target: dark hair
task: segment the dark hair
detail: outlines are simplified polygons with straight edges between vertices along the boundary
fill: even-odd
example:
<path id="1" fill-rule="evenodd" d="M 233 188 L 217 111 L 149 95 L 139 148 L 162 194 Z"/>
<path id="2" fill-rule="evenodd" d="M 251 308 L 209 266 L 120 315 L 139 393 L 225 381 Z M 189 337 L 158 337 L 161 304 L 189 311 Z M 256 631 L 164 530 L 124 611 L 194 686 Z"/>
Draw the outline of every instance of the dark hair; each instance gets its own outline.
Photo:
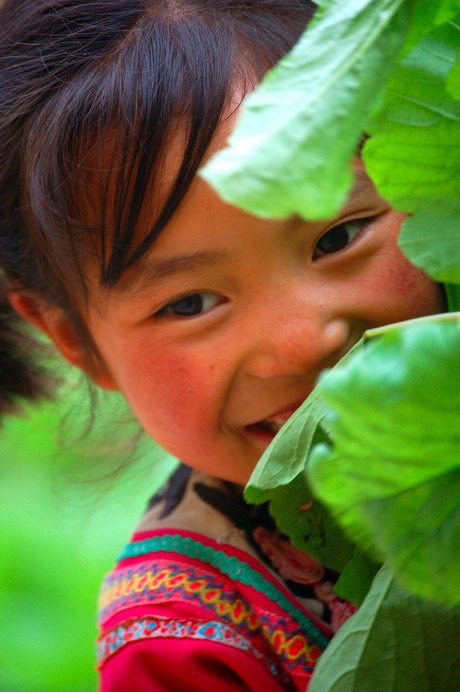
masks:
<path id="1" fill-rule="evenodd" d="M 21 405 L 24 400 L 34 400 L 44 396 L 51 396 L 52 386 L 56 381 L 49 376 L 44 366 L 40 364 L 43 355 L 44 347 L 27 333 L 27 329 L 17 314 L 13 312 L 7 299 L 5 278 L 0 276 L 0 415 L 7 413 L 15 413 L 21 410 Z"/>
<path id="2" fill-rule="evenodd" d="M 83 268 L 89 252 L 98 260 L 100 286 L 112 287 L 147 252 L 176 211 L 188 189 L 218 125 L 224 116 L 236 84 L 247 90 L 292 47 L 316 8 L 309 0 L 31 0 L 6 0 L 0 12 L 0 264 L 8 277 L 67 311 L 91 357 L 98 357 L 81 315 L 81 299 L 88 300 L 88 288 Z M 179 124 L 185 133 L 181 165 L 169 190 L 164 194 L 160 175 L 167 147 Z M 153 211 L 149 228 L 139 229 L 139 218 L 147 199 Z"/>

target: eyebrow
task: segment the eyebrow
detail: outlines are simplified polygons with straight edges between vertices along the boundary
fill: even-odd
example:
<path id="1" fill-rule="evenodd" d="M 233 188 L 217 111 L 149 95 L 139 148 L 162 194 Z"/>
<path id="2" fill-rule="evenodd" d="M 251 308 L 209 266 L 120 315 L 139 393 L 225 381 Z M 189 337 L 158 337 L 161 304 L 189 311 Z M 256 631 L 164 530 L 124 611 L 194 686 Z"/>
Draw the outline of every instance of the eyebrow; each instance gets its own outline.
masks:
<path id="1" fill-rule="evenodd" d="M 151 288 L 165 279 L 181 273 L 193 273 L 204 267 L 215 265 L 225 259 L 225 254 L 221 252 L 208 252 L 197 253 L 154 261 L 145 260 L 141 259 L 130 272 L 120 279 L 115 288 L 120 297 L 124 296 L 128 297 L 135 293 L 140 292 L 147 287 Z M 354 176 L 355 181 L 345 204 L 345 208 L 359 202 L 375 198 L 376 190 L 371 180 L 364 171 L 355 171 Z"/>
<path id="2" fill-rule="evenodd" d="M 359 170 L 354 172 L 354 183 L 348 196 L 348 198 L 344 206 L 347 207 L 359 202 L 365 202 L 368 198 L 373 200 L 378 193 L 372 181 L 364 171 Z"/>
<path id="3" fill-rule="evenodd" d="M 121 279 L 114 289 L 121 295 L 130 295 L 141 291 L 147 287 L 151 288 L 162 281 L 177 274 L 190 273 L 195 272 L 204 267 L 213 266 L 222 261 L 225 255 L 221 252 L 209 252 L 196 253 L 189 255 L 167 258 L 155 261 L 142 260 L 137 263 L 131 272 Z"/>

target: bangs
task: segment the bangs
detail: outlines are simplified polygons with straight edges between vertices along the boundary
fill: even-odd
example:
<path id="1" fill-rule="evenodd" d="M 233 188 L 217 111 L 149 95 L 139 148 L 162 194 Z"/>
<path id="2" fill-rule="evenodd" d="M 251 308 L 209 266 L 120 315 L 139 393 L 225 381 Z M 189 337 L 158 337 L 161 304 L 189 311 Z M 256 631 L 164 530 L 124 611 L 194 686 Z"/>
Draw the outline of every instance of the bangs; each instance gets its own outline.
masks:
<path id="1" fill-rule="evenodd" d="M 32 119 L 24 146 L 27 166 L 24 170 L 25 207 L 29 227 L 33 229 L 37 253 L 46 253 L 43 267 L 52 262 L 63 285 L 77 283 L 87 300 L 88 290 L 84 268 L 89 257 L 97 260 L 99 285 L 111 287 L 142 258 L 174 215 L 191 184 L 218 125 L 226 115 L 236 86 L 245 93 L 259 81 L 265 71 L 287 52 L 309 19 L 302 4 L 261 0 L 245 3 L 214 0 L 196 2 L 142 3 L 142 11 L 128 13 L 104 51 L 64 81 Z M 180 139 L 180 153 L 173 180 L 166 180 L 164 173 L 165 156 L 172 143 L 176 143 Z M 274 31 L 273 12 L 277 5 L 278 29 Z"/>

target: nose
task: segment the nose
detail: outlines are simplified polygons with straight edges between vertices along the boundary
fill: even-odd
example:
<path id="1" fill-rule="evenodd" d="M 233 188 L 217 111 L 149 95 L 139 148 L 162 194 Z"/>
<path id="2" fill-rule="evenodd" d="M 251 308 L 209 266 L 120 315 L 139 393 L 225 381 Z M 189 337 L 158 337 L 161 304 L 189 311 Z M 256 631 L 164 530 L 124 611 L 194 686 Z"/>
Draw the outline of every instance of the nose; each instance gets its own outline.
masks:
<path id="1" fill-rule="evenodd" d="M 350 327 L 346 319 L 333 316 L 325 317 L 317 307 L 313 310 L 311 306 L 309 310 L 300 312 L 296 310 L 270 320 L 268 316 L 255 319 L 253 338 L 246 359 L 246 373 L 262 379 L 293 375 L 298 376 L 311 373 L 316 376 L 326 367 L 330 367 L 349 349 Z"/>

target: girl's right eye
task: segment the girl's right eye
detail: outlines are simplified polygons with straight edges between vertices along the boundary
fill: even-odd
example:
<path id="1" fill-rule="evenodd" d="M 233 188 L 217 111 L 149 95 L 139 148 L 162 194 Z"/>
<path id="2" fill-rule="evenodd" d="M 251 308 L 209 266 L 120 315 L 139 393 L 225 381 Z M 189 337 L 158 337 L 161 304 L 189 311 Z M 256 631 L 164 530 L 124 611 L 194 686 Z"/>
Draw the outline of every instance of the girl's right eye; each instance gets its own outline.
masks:
<path id="1" fill-rule="evenodd" d="M 206 312 L 214 307 L 222 301 L 222 296 L 210 293 L 196 293 L 190 294 L 171 302 L 159 310 L 155 316 L 159 318 L 166 317 L 178 317 L 185 318 L 194 317 Z"/>
<path id="2" fill-rule="evenodd" d="M 325 255 L 337 253 L 349 246 L 360 232 L 373 218 L 358 218 L 340 224 L 332 228 L 320 237 L 315 247 L 313 258 L 317 259 Z"/>

